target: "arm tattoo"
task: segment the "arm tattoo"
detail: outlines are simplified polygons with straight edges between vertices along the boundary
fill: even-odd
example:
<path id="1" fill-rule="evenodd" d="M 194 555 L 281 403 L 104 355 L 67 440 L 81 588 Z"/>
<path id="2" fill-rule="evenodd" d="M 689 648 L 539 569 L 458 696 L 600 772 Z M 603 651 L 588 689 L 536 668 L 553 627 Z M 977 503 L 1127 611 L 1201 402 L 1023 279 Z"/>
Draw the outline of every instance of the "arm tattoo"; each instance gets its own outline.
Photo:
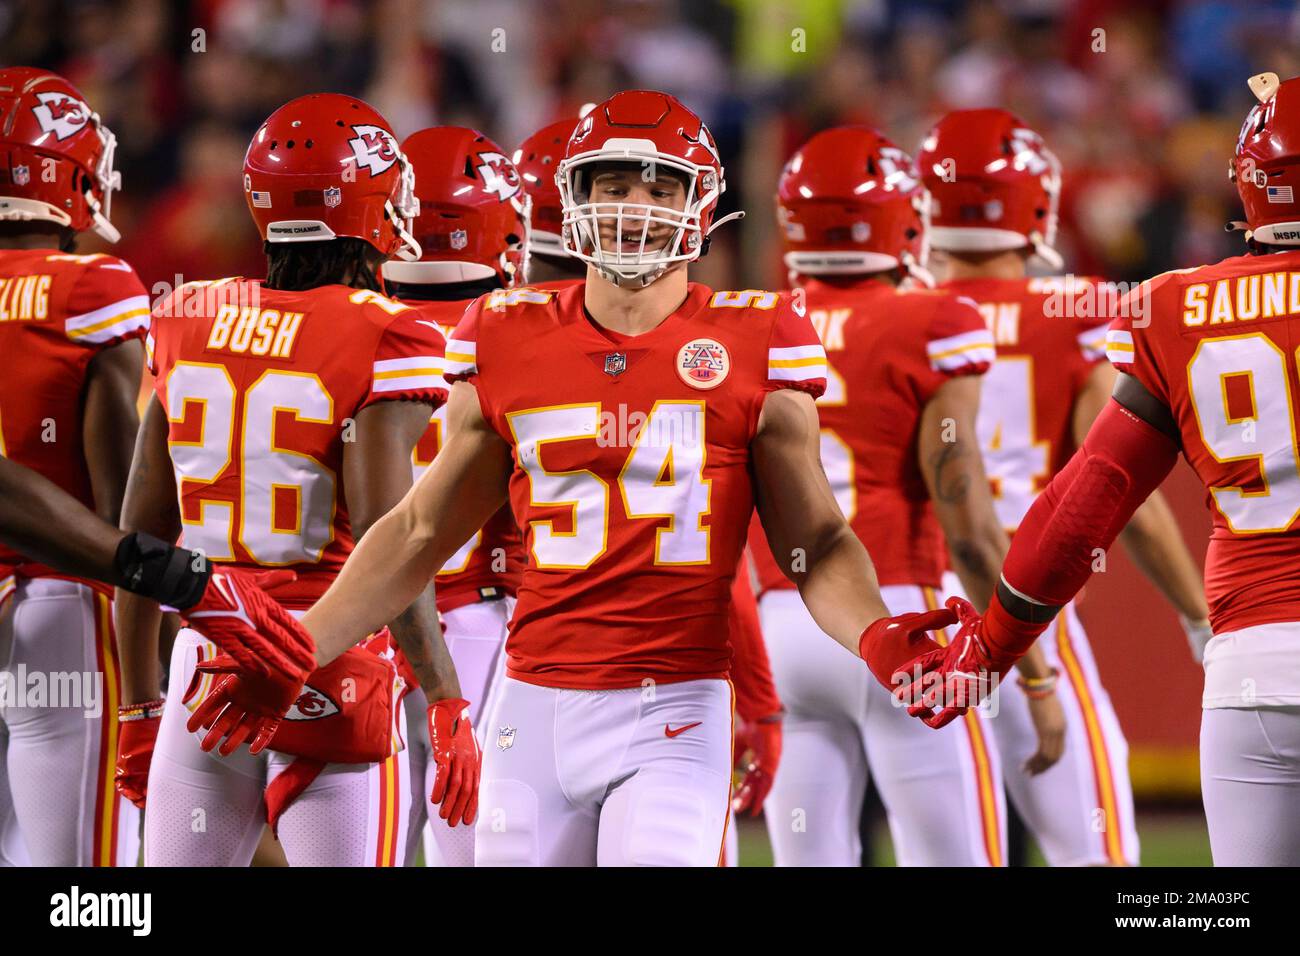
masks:
<path id="1" fill-rule="evenodd" d="M 963 466 L 967 451 L 961 442 L 946 443 L 931 456 L 929 463 L 932 469 L 936 501 L 947 504 L 953 504 L 964 500 L 970 489 L 970 477 Z"/>

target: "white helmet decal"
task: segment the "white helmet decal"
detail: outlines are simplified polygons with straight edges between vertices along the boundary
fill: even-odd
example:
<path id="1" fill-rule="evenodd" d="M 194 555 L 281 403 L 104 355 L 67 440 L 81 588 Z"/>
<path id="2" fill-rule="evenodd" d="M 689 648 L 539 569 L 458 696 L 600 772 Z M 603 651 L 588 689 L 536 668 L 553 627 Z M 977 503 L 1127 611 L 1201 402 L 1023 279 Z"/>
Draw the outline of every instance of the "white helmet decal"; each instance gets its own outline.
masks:
<path id="1" fill-rule="evenodd" d="M 387 171 L 397 160 L 398 150 L 396 142 L 390 133 L 381 127 L 373 125 L 355 125 L 351 128 L 357 135 L 349 141 L 358 166 L 367 168 L 372 177 Z"/>
<path id="2" fill-rule="evenodd" d="M 61 141 L 71 136 L 86 126 L 91 114 L 87 105 L 66 93 L 65 92 L 39 92 L 35 94 L 41 105 L 31 108 L 42 129 L 48 133 L 54 133 L 57 139 Z"/>
<path id="3" fill-rule="evenodd" d="M 487 191 L 495 193 L 503 203 L 518 194 L 522 187 L 518 176 L 505 156 L 499 152 L 487 151 L 478 154 L 479 163 L 475 168 Z"/>

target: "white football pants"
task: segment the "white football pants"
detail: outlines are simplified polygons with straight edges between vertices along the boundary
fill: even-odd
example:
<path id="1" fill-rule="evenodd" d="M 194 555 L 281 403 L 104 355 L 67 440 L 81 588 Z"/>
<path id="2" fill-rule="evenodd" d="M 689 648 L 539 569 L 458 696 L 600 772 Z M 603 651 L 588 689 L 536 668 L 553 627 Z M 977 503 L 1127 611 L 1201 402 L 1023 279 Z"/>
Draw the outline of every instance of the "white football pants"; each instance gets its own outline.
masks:
<path id="1" fill-rule="evenodd" d="M 726 680 L 700 680 L 616 690 L 573 690 L 538 686 L 506 677 L 501 684 L 485 745 L 476 838 L 477 866 L 717 866 L 730 813 L 733 691 Z"/>
<path id="2" fill-rule="evenodd" d="M 1201 784 L 1214 866 L 1300 866 L 1300 707 L 1293 707 L 1217 708 L 1203 710 L 1200 739 Z"/>
<path id="3" fill-rule="evenodd" d="M 1014 669 L 1000 685 L 994 727 L 1008 795 L 1051 866 L 1138 865 L 1139 846 L 1128 766 L 1128 746 L 1107 692 L 1102 685 L 1085 632 L 1071 602 L 1058 616 L 1052 627 L 1037 640 L 1049 664 L 1060 672 L 1056 690 L 1067 720 L 1066 748 L 1059 762 L 1035 777 L 1024 772 L 1024 764 L 1037 750 L 1038 742 L 1024 691 L 1018 686 Z"/>
<path id="4" fill-rule="evenodd" d="M 56 577 L 18 580 L 0 614 L 0 865 L 77 866 L 135 866 L 139 855 L 139 811 L 114 790 L 120 682 L 111 618 L 111 599 L 84 585 Z"/>

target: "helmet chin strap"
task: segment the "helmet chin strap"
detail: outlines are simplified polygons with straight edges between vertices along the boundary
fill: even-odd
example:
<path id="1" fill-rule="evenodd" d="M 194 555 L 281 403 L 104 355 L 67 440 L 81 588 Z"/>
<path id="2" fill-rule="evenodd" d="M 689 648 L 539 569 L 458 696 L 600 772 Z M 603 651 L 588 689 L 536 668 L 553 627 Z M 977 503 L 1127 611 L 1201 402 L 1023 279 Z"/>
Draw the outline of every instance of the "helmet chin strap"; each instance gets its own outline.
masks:
<path id="1" fill-rule="evenodd" d="M 1054 249 L 1046 244 L 1038 234 L 1033 234 L 1030 238 L 1030 245 L 1035 256 L 1053 270 L 1061 270 L 1064 266 L 1064 261 L 1061 255 Z"/>
<path id="2" fill-rule="evenodd" d="M 389 217 L 402 244 L 395 254 L 397 258 L 409 262 L 417 262 L 423 257 L 422 249 L 419 243 L 408 229 L 408 220 L 398 214 L 390 200 L 384 204 Z"/>
<path id="3" fill-rule="evenodd" d="M 935 288 L 937 283 L 932 273 L 924 266 L 909 252 L 903 252 L 899 257 L 900 262 L 905 270 L 906 274 L 914 278 L 926 288 L 931 289 Z"/>

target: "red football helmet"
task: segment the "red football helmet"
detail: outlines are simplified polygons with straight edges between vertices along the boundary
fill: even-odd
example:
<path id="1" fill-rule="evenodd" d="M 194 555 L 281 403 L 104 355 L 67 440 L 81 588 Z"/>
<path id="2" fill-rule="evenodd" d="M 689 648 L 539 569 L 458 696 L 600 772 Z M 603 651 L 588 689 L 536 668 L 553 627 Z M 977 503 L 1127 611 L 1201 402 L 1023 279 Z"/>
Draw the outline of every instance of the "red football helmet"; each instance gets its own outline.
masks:
<path id="1" fill-rule="evenodd" d="M 385 255 L 417 260 L 421 249 L 411 233 L 411 223 L 420 210 L 414 194 L 414 173 L 384 117 L 361 100 L 338 94 L 316 94 L 296 98 L 272 113 L 252 139 L 244 161 L 244 186 L 249 208 L 263 238 L 270 243 L 313 241 L 342 237 L 362 238 Z"/>
<path id="2" fill-rule="evenodd" d="M 1300 245 L 1300 205 L 1294 191 L 1300 187 L 1300 77 L 1281 82 L 1275 73 L 1264 73 L 1250 78 L 1249 83 L 1259 102 L 1249 113 L 1241 129 L 1229 173 L 1236 186 L 1246 214 L 1248 238 L 1264 244 L 1290 246 Z"/>
<path id="3" fill-rule="evenodd" d="M 784 263 L 795 273 L 809 275 L 873 273 L 901 267 L 929 287 L 935 283 L 924 267 L 928 252 L 929 198 L 912 159 L 877 131 L 861 126 L 844 126 L 820 132 L 802 146 L 786 164 L 778 184 L 777 209 L 786 249 Z"/>
<path id="4" fill-rule="evenodd" d="M 564 156 L 569 139 L 578 120 L 563 120 L 548 125 L 527 138 L 514 153 L 513 161 L 521 177 L 524 189 L 531 199 L 530 222 L 530 253 L 562 257 L 569 257 L 561 238 L 563 223 L 563 211 L 556 176 L 558 164 Z"/>
<path id="5" fill-rule="evenodd" d="M 601 275 L 613 284 L 647 286 L 675 263 L 696 260 L 704 251 L 709 233 L 723 222 L 711 223 L 718 199 L 725 190 L 723 168 L 711 136 L 699 117 L 668 94 L 650 91 L 626 91 L 614 95 L 587 114 L 574 129 L 556 175 L 563 211 L 563 247 L 570 254 L 597 268 Z M 684 176 L 686 184 L 685 207 L 680 211 L 648 203 L 590 202 L 590 172 L 593 164 L 626 163 L 644 171 L 662 168 Z M 653 225 L 672 226 L 672 236 L 660 248 L 645 248 Z M 599 227 L 601 219 L 614 224 L 613 251 L 602 248 Z M 641 241 L 637 250 L 623 250 L 625 226 L 629 244 Z M 726 220 L 744 215 L 735 212 Z"/>
<path id="6" fill-rule="evenodd" d="M 0 220 L 49 220 L 78 232 L 90 229 L 108 242 L 117 242 L 121 235 L 110 222 L 111 194 L 120 187 L 120 174 L 113 166 L 116 138 L 73 85 L 54 73 L 30 67 L 0 68 L 0 107 L 3 117 L 0 145 L 5 160 L 0 185 Z"/>
<path id="7" fill-rule="evenodd" d="M 436 283 L 475 281 L 496 276 L 505 287 L 521 276 L 528 247 L 528 199 L 517 170 L 497 144 L 473 129 L 448 126 L 430 128 L 413 133 L 400 146 L 415 171 L 415 193 L 421 209 L 416 231 L 422 254 L 420 262 L 387 262 L 382 269 L 385 279 L 395 282 Z"/>
<path id="8" fill-rule="evenodd" d="M 955 252 L 1008 250 L 1028 247 L 1049 266 L 1058 270 L 1064 263 L 1054 248 L 1060 187 L 1060 163 L 1038 135 L 1013 114 L 1001 109 L 958 110 L 945 115 L 924 139 L 918 161 L 924 183 L 931 195 L 932 247 Z"/>

